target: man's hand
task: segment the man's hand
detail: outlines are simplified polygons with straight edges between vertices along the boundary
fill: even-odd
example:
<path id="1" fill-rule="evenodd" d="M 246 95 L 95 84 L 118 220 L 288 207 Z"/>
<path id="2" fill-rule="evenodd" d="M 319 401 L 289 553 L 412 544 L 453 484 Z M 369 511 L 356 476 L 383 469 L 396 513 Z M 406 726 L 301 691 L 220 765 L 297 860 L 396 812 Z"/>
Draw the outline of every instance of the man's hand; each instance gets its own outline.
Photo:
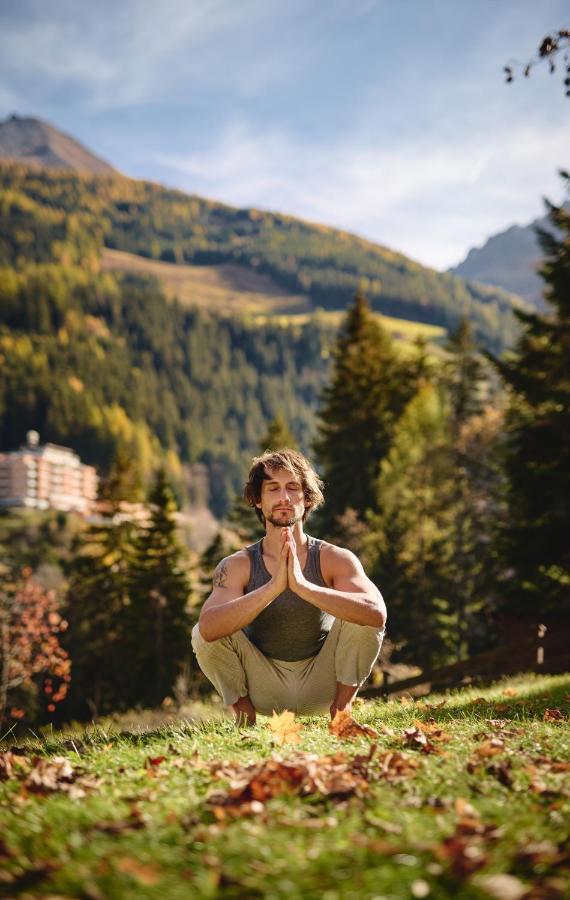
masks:
<path id="1" fill-rule="evenodd" d="M 288 529 L 284 528 L 281 531 L 281 547 L 279 561 L 277 571 L 273 579 L 275 587 L 278 591 L 279 594 L 286 590 L 288 583 L 288 558 L 290 553 L 290 549 L 287 537 L 287 533 Z"/>
<path id="2" fill-rule="evenodd" d="M 307 583 L 303 573 L 302 568 L 297 553 L 296 543 L 290 528 L 284 529 L 286 535 L 285 540 L 288 546 L 288 562 L 287 571 L 289 588 L 294 592 L 299 594 L 301 590 L 305 587 Z"/>

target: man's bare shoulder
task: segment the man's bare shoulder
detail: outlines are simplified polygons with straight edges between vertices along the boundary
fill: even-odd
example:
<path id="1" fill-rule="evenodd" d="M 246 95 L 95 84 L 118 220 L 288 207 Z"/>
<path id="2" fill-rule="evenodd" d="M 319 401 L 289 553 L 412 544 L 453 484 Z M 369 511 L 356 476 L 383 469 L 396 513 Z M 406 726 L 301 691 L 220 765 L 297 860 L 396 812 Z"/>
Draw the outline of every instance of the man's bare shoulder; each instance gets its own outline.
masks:
<path id="1" fill-rule="evenodd" d="M 362 567 L 359 559 L 352 551 L 347 548 L 336 545 L 326 541 L 321 541 L 321 548 L 320 555 L 321 569 L 325 578 L 332 577 L 340 571 L 344 571 L 355 568 L 361 571 Z"/>
<path id="2" fill-rule="evenodd" d="M 250 564 L 249 555 L 246 549 L 241 549 L 229 555 L 221 560 L 216 567 L 213 578 L 213 583 L 214 587 L 227 587 L 238 582 L 248 583 L 250 569 Z"/>

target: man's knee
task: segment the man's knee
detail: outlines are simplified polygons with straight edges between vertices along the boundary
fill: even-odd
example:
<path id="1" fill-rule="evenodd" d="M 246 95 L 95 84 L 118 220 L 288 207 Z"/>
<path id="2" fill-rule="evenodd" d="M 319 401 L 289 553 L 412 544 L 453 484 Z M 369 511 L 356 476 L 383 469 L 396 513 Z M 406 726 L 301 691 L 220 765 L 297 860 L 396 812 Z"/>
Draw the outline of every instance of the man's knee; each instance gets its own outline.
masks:
<path id="1" fill-rule="evenodd" d="M 192 629 L 191 634 L 191 644 L 195 651 L 197 647 L 202 647 L 202 644 L 207 644 L 200 631 L 199 627 L 199 623 L 196 623 Z"/>
<path id="2" fill-rule="evenodd" d="M 242 630 L 237 631 L 232 634 L 226 636 L 212 641 L 207 641 L 202 635 L 198 622 L 193 628 L 191 634 L 191 644 L 196 654 L 212 651 L 220 647 L 227 647 L 236 651 L 245 635 Z"/>
<path id="3" fill-rule="evenodd" d="M 211 651 L 218 646 L 224 639 L 209 641 L 205 639 L 200 630 L 199 623 L 196 623 L 192 629 L 191 636 L 191 645 L 196 655 L 207 653 Z"/>
<path id="4" fill-rule="evenodd" d="M 380 627 L 364 625 L 342 621 L 340 627 L 340 635 L 351 640 L 370 642 L 377 642 L 382 643 L 385 632 L 385 626 Z"/>

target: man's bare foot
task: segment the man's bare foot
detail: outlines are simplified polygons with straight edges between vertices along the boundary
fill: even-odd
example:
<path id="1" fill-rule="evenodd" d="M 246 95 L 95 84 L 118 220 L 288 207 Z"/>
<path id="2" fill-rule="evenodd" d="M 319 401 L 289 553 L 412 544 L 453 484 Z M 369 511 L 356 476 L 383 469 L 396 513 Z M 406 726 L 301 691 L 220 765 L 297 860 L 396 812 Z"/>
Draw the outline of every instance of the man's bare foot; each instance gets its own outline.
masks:
<path id="1" fill-rule="evenodd" d="M 248 695 L 244 697 L 240 698 L 231 707 L 234 713 L 236 724 L 241 725 L 256 725 L 256 711 Z"/>
<path id="2" fill-rule="evenodd" d="M 331 719 L 333 719 L 338 711 L 345 711 L 351 714 L 352 710 L 352 705 L 359 689 L 359 685 L 347 685 L 337 682 L 336 690 L 336 694 L 330 709 Z"/>

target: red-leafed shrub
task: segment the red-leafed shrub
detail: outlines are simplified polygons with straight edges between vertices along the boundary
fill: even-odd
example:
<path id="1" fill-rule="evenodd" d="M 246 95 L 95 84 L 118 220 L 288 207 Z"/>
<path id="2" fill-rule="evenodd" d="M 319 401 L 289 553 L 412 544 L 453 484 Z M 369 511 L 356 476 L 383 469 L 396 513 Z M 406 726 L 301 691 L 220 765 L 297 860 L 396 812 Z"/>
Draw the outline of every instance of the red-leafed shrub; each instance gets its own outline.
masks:
<path id="1" fill-rule="evenodd" d="M 67 653 L 60 644 L 59 635 L 68 627 L 58 610 L 58 601 L 54 591 L 47 591 L 33 578 L 31 569 L 25 568 L 13 578 L 6 578 L 0 589 L 0 723 L 23 718 L 25 714 L 23 698 L 37 697 L 42 693 L 48 713 L 54 713 L 57 704 L 65 698 L 71 678 L 71 662 Z"/>

